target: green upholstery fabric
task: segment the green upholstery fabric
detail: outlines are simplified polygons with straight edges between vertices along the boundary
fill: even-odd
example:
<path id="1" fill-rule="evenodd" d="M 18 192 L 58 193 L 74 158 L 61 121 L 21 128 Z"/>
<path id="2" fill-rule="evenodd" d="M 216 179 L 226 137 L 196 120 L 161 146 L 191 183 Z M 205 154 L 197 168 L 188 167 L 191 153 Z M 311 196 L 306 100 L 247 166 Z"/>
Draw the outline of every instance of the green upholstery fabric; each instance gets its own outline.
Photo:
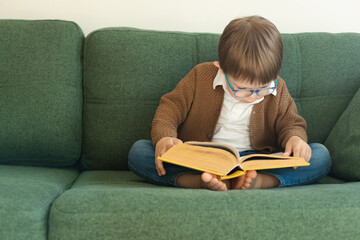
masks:
<path id="1" fill-rule="evenodd" d="M 83 33 L 77 25 L 71 22 L 61 21 L 34 21 L 12 20 L 0 20 L 0 139 L 0 163 L 7 164 L 17 164 L 37 166 L 69 166 L 73 164 L 79 159 L 81 151 L 82 122 L 82 57 Z"/>
<path id="2" fill-rule="evenodd" d="M 360 52 L 360 34 L 356 33 L 341 33 L 337 34 L 323 33 L 304 33 L 300 34 L 283 34 L 284 48 L 284 56 L 283 63 L 280 75 L 284 78 L 291 93 L 298 107 L 299 112 L 306 120 L 308 124 L 308 130 L 309 142 L 317 142 L 324 143 L 332 128 L 360 86 L 360 70 L 359 66 Z"/>
<path id="3" fill-rule="evenodd" d="M 0 20 L 0 239 L 194 239 L 356 239 L 360 234 L 358 223 L 360 216 L 360 183 L 344 183 L 344 180 L 359 180 L 359 160 L 360 48 L 360 34 L 350 33 L 335 34 L 321 33 L 284 34 L 284 60 L 280 75 L 284 78 L 301 114 L 307 119 L 309 141 L 325 143 L 331 152 L 334 164 L 331 175 L 314 185 L 288 188 L 219 192 L 161 187 L 147 183 L 128 171 L 114 171 L 127 169 L 127 155 L 132 144 L 139 139 L 149 139 L 152 119 L 161 96 L 169 91 L 198 63 L 216 60 L 219 34 L 163 32 L 123 28 L 101 29 L 92 33 L 85 39 L 84 62 L 82 58 L 83 34 L 75 23 L 63 21 L 40 21 Z M 113 171 L 87 171 L 80 174 L 76 168 L 55 168 L 74 165 L 81 155 L 81 146 L 83 150 L 81 162 L 87 169 L 109 169 Z M 82 64 L 84 64 L 84 82 L 82 86 Z"/>
<path id="4" fill-rule="evenodd" d="M 35 240 L 47 239 L 48 227 L 48 215 L 51 204 L 62 192 L 69 188 L 78 175 L 78 171 L 74 169 L 62 169 L 50 168 L 34 167 L 12 166 L 0 165 L 0 239 Z"/>
<path id="5" fill-rule="evenodd" d="M 326 141 L 326 143 L 331 151 L 333 166 L 331 174 L 332 175 L 339 178 L 350 181 L 360 181 L 360 130 L 359 126 L 360 122 L 360 89 L 359 89 L 349 104 L 344 112 L 335 125 Z"/>
<path id="6" fill-rule="evenodd" d="M 318 183 L 321 184 L 337 184 L 346 183 L 346 181 L 333 177 L 329 176 L 324 177 L 326 178 L 321 179 Z"/>
<path id="7" fill-rule="evenodd" d="M 358 223 L 360 212 L 358 201 L 360 197 L 360 183 L 315 185 L 299 187 L 259 190 L 216 192 L 205 190 L 194 190 L 155 186 L 144 182 L 140 179 L 128 172 L 100 171 L 89 171 L 80 175 L 78 180 L 71 189 L 60 196 L 54 203 L 51 209 L 50 218 L 49 239 L 195 239 L 329 239 L 352 239 L 360 234 Z"/>
<path id="8" fill-rule="evenodd" d="M 155 33 L 138 30 L 118 29 L 105 29 L 94 32 L 86 38 L 84 56 L 85 60 L 84 85 L 84 97 L 85 101 L 84 112 L 84 147 L 83 164 L 90 169 L 127 169 L 127 155 L 132 144 L 139 138 L 150 138 L 150 131 L 152 119 L 159 100 L 161 96 L 172 89 L 175 84 L 191 70 L 193 63 L 195 40 L 191 35 L 176 33 Z"/>
<path id="9" fill-rule="evenodd" d="M 219 34 L 205 34 L 149 31 L 125 28 L 98 29 L 87 37 L 85 47 L 85 68 L 84 147 L 83 164 L 90 169 L 127 169 L 127 154 L 132 144 L 139 139 L 150 139 L 151 122 L 160 97 L 174 88 L 178 81 L 184 77 L 192 67 L 201 62 L 217 60 L 217 46 L 219 38 Z M 360 52 L 360 34 L 354 33 L 331 34 L 327 33 L 304 33 L 300 34 L 283 34 L 284 48 L 284 55 L 283 64 L 280 75 L 286 80 L 289 90 L 297 104 L 300 114 L 307 120 L 309 141 L 324 143 L 331 130 L 360 85 L 360 70 L 359 66 Z"/>

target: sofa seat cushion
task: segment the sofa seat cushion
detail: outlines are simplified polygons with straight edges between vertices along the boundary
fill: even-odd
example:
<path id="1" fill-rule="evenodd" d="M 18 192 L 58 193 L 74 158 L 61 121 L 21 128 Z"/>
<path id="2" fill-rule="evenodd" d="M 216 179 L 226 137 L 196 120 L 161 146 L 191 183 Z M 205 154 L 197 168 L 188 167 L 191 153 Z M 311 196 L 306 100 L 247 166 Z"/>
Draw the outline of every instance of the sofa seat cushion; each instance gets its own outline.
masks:
<path id="1" fill-rule="evenodd" d="M 82 173 L 72 188 L 57 198 L 51 208 L 49 224 L 49 239 L 193 239 L 196 235 L 196 239 L 241 239 L 295 239 L 299 237 L 303 239 L 349 239 L 360 234 L 358 223 L 360 216 L 360 207 L 358 203 L 360 196 L 360 183 L 330 184 L 319 184 L 299 187 L 256 190 L 217 192 L 206 190 L 199 190 L 181 189 L 157 186 L 146 183 L 129 172 L 105 171 L 90 171 Z"/>
<path id="2" fill-rule="evenodd" d="M 53 200 L 57 197 L 72 184 L 78 175 L 78 171 L 73 169 L 58 169 L 52 168 L 30 167 L 12 166 L 0 165 L 0 223 L 0 239 L 37 239 L 35 240 L 47 239 L 48 212 Z"/>

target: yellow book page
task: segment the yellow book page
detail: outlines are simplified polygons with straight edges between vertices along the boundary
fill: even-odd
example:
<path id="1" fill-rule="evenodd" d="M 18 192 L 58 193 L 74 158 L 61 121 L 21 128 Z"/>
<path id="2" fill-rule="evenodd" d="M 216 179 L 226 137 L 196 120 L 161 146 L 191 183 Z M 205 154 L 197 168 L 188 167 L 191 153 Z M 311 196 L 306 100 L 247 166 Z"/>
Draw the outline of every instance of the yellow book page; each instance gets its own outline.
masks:
<path id="1" fill-rule="evenodd" d="M 181 143 L 171 148 L 158 159 L 162 161 L 202 171 L 204 171 L 216 174 L 222 176 L 227 174 L 238 165 L 237 159 L 234 155 L 227 151 L 220 149 L 208 147 L 195 146 Z"/>
<path id="2" fill-rule="evenodd" d="M 307 162 L 306 163 L 305 159 L 296 157 L 291 157 L 273 156 L 273 160 L 272 157 L 267 155 L 266 159 L 261 159 L 261 155 L 252 155 L 259 157 L 259 159 L 253 160 L 244 160 L 241 164 L 242 169 L 246 171 L 251 170 L 260 170 L 269 169 L 284 168 L 293 167 L 308 166 L 311 164 Z"/>
<path id="3" fill-rule="evenodd" d="M 236 158 L 240 160 L 240 156 L 238 151 L 237 150 L 237 149 L 230 145 L 222 143 L 208 142 L 190 141 L 184 142 L 187 144 L 198 146 L 208 147 L 217 148 L 229 151 L 230 152 L 235 156 L 236 156 Z"/>

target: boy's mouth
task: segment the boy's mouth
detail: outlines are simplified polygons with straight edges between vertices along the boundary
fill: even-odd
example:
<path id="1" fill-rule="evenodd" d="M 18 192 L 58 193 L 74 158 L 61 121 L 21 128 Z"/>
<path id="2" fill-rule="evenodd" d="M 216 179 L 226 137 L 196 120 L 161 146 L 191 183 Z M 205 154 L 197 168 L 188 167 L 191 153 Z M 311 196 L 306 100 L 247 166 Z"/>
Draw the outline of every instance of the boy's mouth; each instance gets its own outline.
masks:
<path id="1" fill-rule="evenodd" d="M 241 100 L 242 103 L 252 103 L 254 101 L 249 101 Z"/>

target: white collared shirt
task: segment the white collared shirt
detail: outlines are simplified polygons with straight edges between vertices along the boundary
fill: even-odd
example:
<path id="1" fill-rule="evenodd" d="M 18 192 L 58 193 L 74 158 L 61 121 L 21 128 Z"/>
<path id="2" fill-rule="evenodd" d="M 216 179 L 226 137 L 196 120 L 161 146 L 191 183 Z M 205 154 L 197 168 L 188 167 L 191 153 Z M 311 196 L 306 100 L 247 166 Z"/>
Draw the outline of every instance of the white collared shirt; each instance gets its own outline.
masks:
<path id="1" fill-rule="evenodd" d="M 254 104 L 261 102 L 265 98 L 263 97 L 251 103 L 243 103 L 233 97 L 228 91 L 226 79 L 224 74 L 219 70 L 213 82 L 213 86 L 214 90 L 219 85 L 223 86 L 224 92 L 224 100 L 221 112 L 215 131 L 212 141 L 213 142 L 225 143 L 233 146 L 240 152 L 248 150 L 253 150 L 250 142 L 250 134 L 249 129 L 251 112 Z M 270 87 L 274 87 L 275 85 L 274 81 L 272 81 Z M 276 90 L 271 94 L 276 95 Z"/>

